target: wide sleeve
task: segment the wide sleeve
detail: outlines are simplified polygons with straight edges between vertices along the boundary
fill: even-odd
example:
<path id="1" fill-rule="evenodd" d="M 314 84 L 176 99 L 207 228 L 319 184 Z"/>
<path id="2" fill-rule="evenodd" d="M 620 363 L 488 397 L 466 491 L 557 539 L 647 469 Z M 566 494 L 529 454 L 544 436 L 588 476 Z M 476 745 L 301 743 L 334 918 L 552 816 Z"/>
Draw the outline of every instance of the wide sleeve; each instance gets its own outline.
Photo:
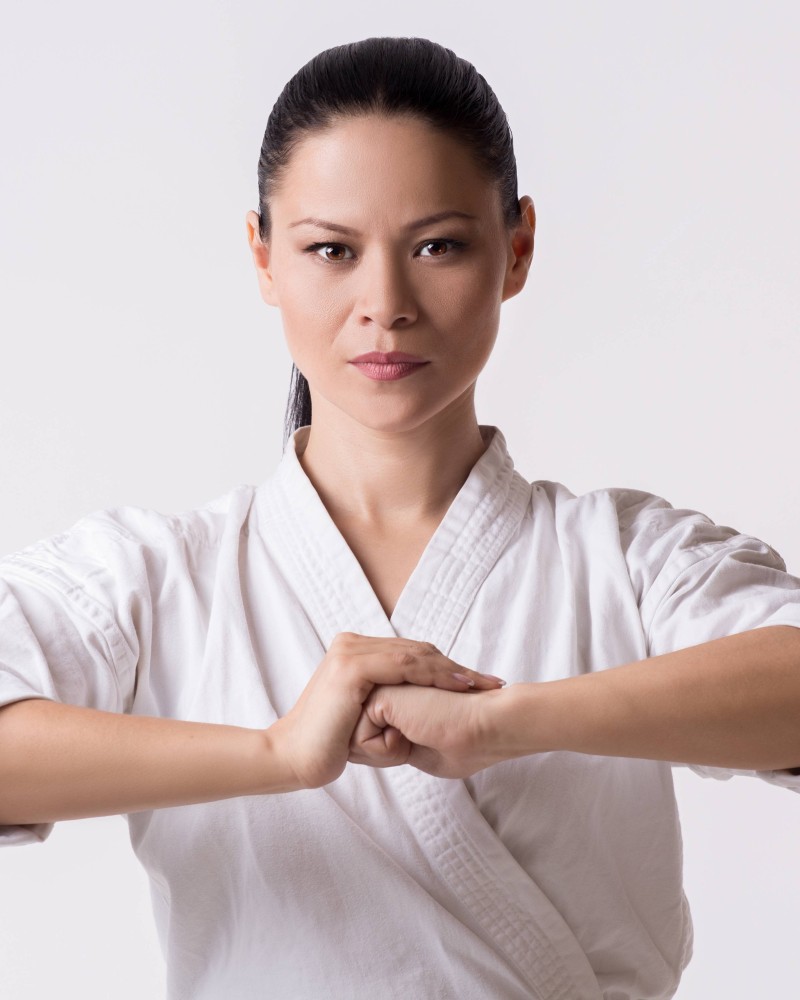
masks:
<path id="1" fill-rule="evenodd" d="M 616 503 L 621 543 L 638 603 L 649 656 L 654 656 L 760 627 L 783 625 L 800 627 L 800 579 L 788 573 L 784 561 L 772 547 L 758 539 L 717 524 L 698 511 L 673 508 L 665 499 L 633 490 L 611 491 Z M 704 777 L 726 780 L 737 774 L 757 777 L 773 784 L 800 792 L 800 776 L 783 770 L 755 771 L 681 763 Z"/>
<path id="2" fill-rule="evenodd" d="M 41 698 L 114 712 L 129 711 L 133 701 L 143 624 L 146 620 L 146 574 L 141 544 L 116 523 L 110 511 L 99 511 L 82 518 L 67 531 L 39 541 L 0 560 L 0 707 L 27 698 Z M 40 823 L 21 826 L 0 826 L 0 845 L 42 842 L 51 834 L 54 823 Z"/>

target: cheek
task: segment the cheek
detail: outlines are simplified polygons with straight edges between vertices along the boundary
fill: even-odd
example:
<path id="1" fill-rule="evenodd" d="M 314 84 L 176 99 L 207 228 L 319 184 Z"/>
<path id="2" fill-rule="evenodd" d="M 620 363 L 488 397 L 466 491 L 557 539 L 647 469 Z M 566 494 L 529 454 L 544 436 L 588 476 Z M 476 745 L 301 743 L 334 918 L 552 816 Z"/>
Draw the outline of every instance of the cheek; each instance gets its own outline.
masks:
<path id="1" fill-rule="evenodd" d="M 468 266 L 460 267 L 447 277 L 442 286 L 447 295 L 452 309 L 466 316 L 486 315 L 493 313 L 496 303 L 500 301 L 505 270 L 498 254 L 491 248 L 484 247 L 470 259 Z"/>
<path id="2" fill-rule="evenodd" d="M 460 346 L 462 355 L 466 359 L 484 358 L 490 352 L 497 334 L 500 317 L 502 275 L 498 271 L 495 261 L 489 260 L 482 266 L 464 274 L 460 281 L 449 286 L 446 291 L 446 298 L 441 301 L 440 308 L 445 315 L 440 314 L 454 337 L 455 345 Z"/>
<path id="3" fill-rule="evenodd" d="M 331 283 L 314 279 L 313 273 L 310 277 L 299 272 L 282 281 L 279 292 L 279 303 L 283 325 L 290 351 L 297 362 L 301 357 L 313 362 L 316 349 L 322 344 L 329 344 L 335 337 L 341 325 L 343 311 L 340 297 Z"/>

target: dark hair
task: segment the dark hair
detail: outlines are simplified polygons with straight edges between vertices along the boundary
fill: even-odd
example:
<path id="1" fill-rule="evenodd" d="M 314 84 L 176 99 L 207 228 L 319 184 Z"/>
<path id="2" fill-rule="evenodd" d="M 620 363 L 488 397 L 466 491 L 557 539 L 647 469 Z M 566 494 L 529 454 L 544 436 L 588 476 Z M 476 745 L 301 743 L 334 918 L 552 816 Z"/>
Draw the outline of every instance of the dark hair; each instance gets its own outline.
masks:
<path id="1" fill-rule="evenodd" d="M 506 226 L 513 227 L 520 220 L 516 164 L 511 131 L 504 111 L 488 83 L 472 64 L 444 46 L 422 37 L 373 37 L 327 49 L 308 61 L 286 84 L 269 115 L 258 164 L 259 232 L 264 243 L 270 239 L 269 196 L 277 187 L 295 146 L 309 133 L 322 130 L 340 116 L 371 113 L 410 114 L 448 132 L 468 146 L 489 178 L 498 183 Z M 311 422 L 311 399 L 307 380 L 294 364 L 284 426 L 284 448 L 294 430 Z"/>

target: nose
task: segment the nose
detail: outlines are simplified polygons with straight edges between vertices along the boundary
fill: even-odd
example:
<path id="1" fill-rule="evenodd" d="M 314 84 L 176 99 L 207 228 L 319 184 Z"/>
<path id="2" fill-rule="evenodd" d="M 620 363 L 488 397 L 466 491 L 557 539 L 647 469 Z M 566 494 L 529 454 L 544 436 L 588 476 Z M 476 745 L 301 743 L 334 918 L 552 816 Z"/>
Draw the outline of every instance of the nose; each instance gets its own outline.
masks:
<path id="1" fill-rule="evenodd" d="M 418 309 L 412 282 L 403 261 L 389 250 L 375 251 L 364 260 L 359 269 L 360 286 L 357 307 L 359 320 L 363 324 L 373 323 L 385 329 L 408 325 L 416 321 Z"/>

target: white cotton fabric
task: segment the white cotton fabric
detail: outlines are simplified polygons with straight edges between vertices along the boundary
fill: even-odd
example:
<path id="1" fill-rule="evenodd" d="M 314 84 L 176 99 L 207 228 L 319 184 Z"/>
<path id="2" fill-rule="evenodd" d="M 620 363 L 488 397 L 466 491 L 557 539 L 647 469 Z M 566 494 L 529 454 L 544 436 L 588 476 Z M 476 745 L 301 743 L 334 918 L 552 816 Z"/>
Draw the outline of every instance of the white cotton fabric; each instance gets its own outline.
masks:
<path id="1" fill-rule="evenodd" d="M 512 684 L 576 676 L 765 625 L 800 625 L 800 585 L 770 546 L 643 492 L 610 488 L 576 497 L 559 483 L 527 481 L 515 470 L 499 428 L 481 426 L 487 446 L 426 548 L 389 619 L 299 462 L 309 428 L 296 431 L 274 474 L 259 486 L 241 485 L 203 507 L 171 515 L 129 505 L 93 512 L 64 532 L 0 559 L 0 705 L 35 696 L 117 712 L 264 728 L 291 708 L 338 631 L 429 640 L 458 663 L 502 676 Z M 128 814 L 132 846 L 150 876 L 155 917 L 167 964 L 169 1000 L 443 998 L 465 1000 L 654 1000 L 673 996 L 692 949 L 691 918 L 682 886 L 682 843 L 669 762 L 551 752 L 501 763 L 465 781 L 433 778 L 408 766 L 379 770 L 353 764 L 325 789 L 242 798 Z M 692 766 L 708 777 L 748 774 L 799 792 L 800 775 Z M 45 841 L 54 824 L 0 827 L 0 844 Z"/>

